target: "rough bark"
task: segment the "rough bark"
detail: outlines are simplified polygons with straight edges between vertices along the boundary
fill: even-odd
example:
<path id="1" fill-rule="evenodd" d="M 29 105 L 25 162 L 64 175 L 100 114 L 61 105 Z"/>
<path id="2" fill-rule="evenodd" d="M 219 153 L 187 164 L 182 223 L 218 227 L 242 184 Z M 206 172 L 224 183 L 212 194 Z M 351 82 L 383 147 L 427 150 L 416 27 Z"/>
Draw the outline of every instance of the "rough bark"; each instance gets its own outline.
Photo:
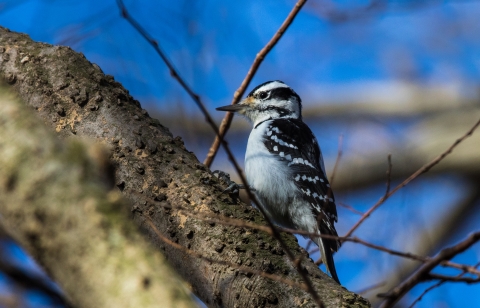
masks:
<path id="1" fill-rule="evenodd" d="M 56 130 L 60 138 L 67 139 L 76 136 L 89 137 L 112 148 L 111 158 L 116 167 L 116 185 L 130 201 L 134 219 L 143 229 L 152 243 L 161 250 L 178 273 L 191 284 L 193 290 L 209 307 L 314 307 L 311 296 L 303 290 L 255 275 L 246 275 L 227 265 L 211 262 L 180 250 L 162 242 L 146 222 L 145 217 L 150 217 L 159 231 L 173 241 L 210 258 L 247 266 L 298 281 L 298 275 L 276 242 L 265 233 L 251 231 L 247 229 L 207 223 L 198 218 L 183 215 L 174 209 L 166 208 L 181 206 L 199 213 L 215 213 L 256 222 L 263 223 L 262 219 L 255 210 L 245 204 L 233 205 L 229 197 L 221 194 L 223 189 L 204 166 L 200 164 L 194 154 L 186 150 L 180 138 L 173 138 L 169 131 L 156 120 L 151 118 L 120 84 L 82 56 L 68 48 L 33 42 L 28 36 L 11 32 L 0 27 L 0 73 L 26 103 L 34 108 L 47 125 Z M 369 305 L 367 301 L 339 286 L 315 266 L 310 259 L 303 263 L 321 299 L 327 307 L 365 307 Z M 302 252 L 292 235 L 284 235 L 285 240 L 296 255 Z M 52 274 L 54 272 L 44 260 L 38 259 Z"/>
<path id="2" fill-rule="evenodd" d="M 101 149 L 99 145 L 88 146 L 78 140 L 71 140 L 63 143 L 36 118 L 30 109 L 0 89 L 0 190 L 0 212 L 7 230 L 11 230 L 15 239 L 35 255 L 37 259 L 62 286 L 69 302 L 76 307 L 156 307 L 161 303 L 162 307 L 191 307 L 195 306 L 185 287 L 173 278 L 175 274 L 161 253 L 151 247 L 129 220 L 127 208 L 119 192 L 108 191 L 108 171 L 108 152 Z"/>

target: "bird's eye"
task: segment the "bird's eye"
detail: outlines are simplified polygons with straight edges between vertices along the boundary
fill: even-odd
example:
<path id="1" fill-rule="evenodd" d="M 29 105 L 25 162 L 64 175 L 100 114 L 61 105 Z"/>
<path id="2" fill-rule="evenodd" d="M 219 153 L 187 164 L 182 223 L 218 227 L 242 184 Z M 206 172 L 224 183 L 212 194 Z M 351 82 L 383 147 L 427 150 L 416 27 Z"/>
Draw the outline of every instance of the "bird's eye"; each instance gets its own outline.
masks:
<path id="1" fill-rule="evenodd" d="M 266 92 L 260 92 L 258 95 L 259 98 L 262 99 L 266 99 L 268 97 L 268 93 Z"/>

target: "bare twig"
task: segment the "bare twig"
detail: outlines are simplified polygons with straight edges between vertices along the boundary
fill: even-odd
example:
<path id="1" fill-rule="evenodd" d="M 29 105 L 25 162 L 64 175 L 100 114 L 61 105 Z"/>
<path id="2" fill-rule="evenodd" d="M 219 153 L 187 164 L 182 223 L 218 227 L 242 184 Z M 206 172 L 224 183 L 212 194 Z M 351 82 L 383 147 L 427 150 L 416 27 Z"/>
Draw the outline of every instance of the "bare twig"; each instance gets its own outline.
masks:
<path id="1" fill-rule="evenodd" d="M 462 275 L 467 272 L 465 272 L 455 276 L 450 276 L 432 273 L 430 273 L 426 275 L 425 280 L 441 280 L 447 282 L 463 282 L 469 284 L 476 283 L 480 283 L 480 278 L 464 277 Z"/>
<path id="2" fill-rule="evenodd" d="M 416 272 L 395 288 L 386 294 L 379 294 L 378 296 L 388 298 L 382 303 L 381 308 L 393 307 L 402 297 L 418 283 L 425 280 L 430 273 L 430 271 L 443 261 L 449 260 L 458 254 L 464 251 L 480 240 L 480 232 L 476 232 L 471 234 L 468 238 L 456 245 L 442 250 L 438 255 L 422 265 Z"/>
<path id="3" fill-rule="evenodd" d="M 345 203 L 341 202 L 336 202 L 336 204 L 337 206 L 345 208 L 350 211 L 361 216 L 365 214 L 364 213 L 355 209 L 355 208 Z"/>
<path id="4" fill-rule="evenodd" d="M 298 0 L 298 1 L 278 30 L 270 40 L 260 51 L 256 56 L 254 61 L 247 74 L 240 86 L 235 92 L 231 103 L 232 105 L 237 104 L 240 99 L 243 95 L 246 89 L 253 78 L 261 63 L 270 51 L 277 43 L 283 35 L 295 18 L 300 10 L 306 2 L 308 0 Z M 215 157 L 222 140 L 230 126 L 234 114 L 228 111 L 220 125 L 220 131 L 217 135 L 208 153 L 204 163 L 208 167 L 210 167 Z"/>
<path id="5" fill-rule="evenodd" d="M 117 4 L 120 9 L 123 18 L 125 18 L 140 35 L 151 45 L 167 66 L 170 71 L 171 76 L 176 79 L 181 86 L 188 94 L 201 110 L 204 115 L 206 120 L 212 127 L 216 125 L 204 105 L 199 96 L 191 89 L 183 78 L 179 74 L 172 63 L 164 52 L 161 48 L 158 42 L 130 15 L 122 0 L 117 0 Z M 218 128 L 214 131 L 218 134 Z"/>
<path id="6" fill-rule="evenodd" d="M 409 307 L 409 308 L 413 308 L 415 304 L 421 300 L 427 293 L 436 288 L 440 286 L 446 282 L 447 281 L 440 281 L 435 284 L 431 286 L 426 289 L 422 293 Z"/>
<path id="7" fill-rule="evenodd" d="M 328 238 L 337 239 L 344 242 L 351 242 L 360 244 L 373 249 L 385 252 L 389 254 L 418 261 L 426 263 L 433 259 L 430 257 L 425 257 L 414 254 L 413 253 L 403 252 L 387 248 L 383 246 L 374 244 L 360 239 L 356 237 L 339 237 L 328 235 L 322 235 L 310 234 L 307 236 L 318 236 L 324 238 Z M 440 263 L 442 266 L 455 268 L 476 275 L 480 278 L 480 272 L 474 267 L 466 265 L 456 263 L 446 260 L 445 260 Z M 286 229 L 282 229 L 282 231 L 290 232 L 295 230 Z M 310 253 L 318 252 L 318 248 L 312 250 Z M 302 232 L 298 234 L 306 235 Z"/>
<path id="8" fill-rule="evenodd" d="M 450 267 L 455 268 L 459 270 L 462 270 L 463 272 L 473 274 L 477 276 L 478 277 L 480 277 L 480 270 L 478 270 L 478 265 L 474 266 L 467 265 L 463 264 L 460 264 L 449 261 L 444 261 L 440 264 L 445 267 Z"/>
<path id="9" fill-rule="evenodd" d="M 421 301 L 422 299 L 427 293 L 436 288 L 447 282 L 447 280 L 442 280 L 424 290 L 420 296 L 416 299 L 414 301 L 409 307 L 409 308 L 413 308 L 417 302 Z M 457 276 L 457 277 L 461 277 L 467 273 L 465 272 L 462 273 Z M 480 266 L 480 262 L 473 267 L 478 268 L 476 267 Z"/>
<path id="10" fill-rule="evenodd" d="M 246 188 L 249 198 L 257 204 L 260 211 L 264 217 L 272 231 L 272 235 L 280 244 L 304 281 L 308 291 L 318 306 L 322 307 L 324 306 L 313 286 L 306 271 L 298 261 L 280 236 L 280 234 L 271 220 L 266 215 L 262 205 L 255 197 L 249 188 L 248 183 L 243 173 L 227 143 L 223 138 L 219 138 L 219 145 L 221 143 L 240 178 L 242 183 Z M 172 75 L 188 93 L 203 113 L 207 121 L 218 136 L 220 135 L 218 128 L 198 96 L 191 90 L 183 79 L 179 75 L 168 58 L 159 46 L 158 42 L 154 39 L 148 33 L 128 12 L 122 0 L 116 0 L 123 16 L 152 46 L 168 67 Z M 295 12 L 285 27 L 282 26 L 277 33 L 280 37 L 296 15 Z M 298 11 L 307 0 L 299 0 L 295 7 Z M 252 72 L 252 77 L 261 62 L 261 60 Z M 273 43 L 268 50 L 274 46 Z M 288 21 L 286 20 L 284 24 Z"/>
<path id="11" fill-rule="evenodd" d="M 430 162 L 419 169 L 392 190 L 386 194 L 363 215 L 359 220 L 345 235 L 346 238 L 351 235 L 365 220 L 393 194 L 408 184 L 422 174 L 427 172 L 441 161 L 448 155 L 452 152 L 455 147 L 457 146 L 464 140 L 473 134 L 480 124 L 480 119 L 461 137 L 456 140 L 447 150 L 442 153 L 437 157 Z"/>
<path id="12" fill-rule="evenodd" d="M 335 177 L 338 167 L 339 163 L 343 153 L 342 151 L 343 143 L 343 134 L 340 134 L 338 144 L 338 150 L 336 159 L 330 180 L 330 188 L 333 187 Z"/>

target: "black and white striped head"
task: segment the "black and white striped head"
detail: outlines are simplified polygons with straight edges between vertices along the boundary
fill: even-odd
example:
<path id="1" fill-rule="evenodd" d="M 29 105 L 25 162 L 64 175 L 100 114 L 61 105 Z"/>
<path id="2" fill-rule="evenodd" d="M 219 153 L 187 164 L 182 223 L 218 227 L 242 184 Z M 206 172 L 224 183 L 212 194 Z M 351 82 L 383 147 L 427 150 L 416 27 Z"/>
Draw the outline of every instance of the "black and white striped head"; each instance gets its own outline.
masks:
<path id="1" fill-rule="evenodd" d="M 244 100 L 242 100 L 239 104 L 220 107 L 216 110 L 236 112 L 248 118 L 253 124 L 255 126 L 259 123 L 269 119 L 288 118 L 301 119 L 301 100 L 298 94 L 286 84 L 281 81 L 275 80 L 277 81 L 269 81 L 262 84 L 253 89 Z"/>

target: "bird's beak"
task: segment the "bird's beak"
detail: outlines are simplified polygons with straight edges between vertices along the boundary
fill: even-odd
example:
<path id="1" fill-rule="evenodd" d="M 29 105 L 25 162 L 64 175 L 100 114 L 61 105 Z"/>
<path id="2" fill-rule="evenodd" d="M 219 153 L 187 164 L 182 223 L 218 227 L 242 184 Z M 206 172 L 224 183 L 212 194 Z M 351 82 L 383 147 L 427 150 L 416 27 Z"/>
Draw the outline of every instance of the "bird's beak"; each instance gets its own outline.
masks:
<path id="1" fill-rule="evenodd" d="M 248 97 L 244 99 L 237 104 L 233 105 L 229 105 L 216 108 L 216 110 L 222 111 L 237 112 L 241 114 L 245 114 L 244 113 L 251 105 L 253 101 L 251 97 Z"/>
<path id="2" fill-rule="evenodd" d="M 216 110 L 221 111 L 225 111 L 236 112 L 244 110 L 247 106 L 243 104 L 239 103 L 240 104 L 230 105 L 224 106 L 216 108 Z"/>

